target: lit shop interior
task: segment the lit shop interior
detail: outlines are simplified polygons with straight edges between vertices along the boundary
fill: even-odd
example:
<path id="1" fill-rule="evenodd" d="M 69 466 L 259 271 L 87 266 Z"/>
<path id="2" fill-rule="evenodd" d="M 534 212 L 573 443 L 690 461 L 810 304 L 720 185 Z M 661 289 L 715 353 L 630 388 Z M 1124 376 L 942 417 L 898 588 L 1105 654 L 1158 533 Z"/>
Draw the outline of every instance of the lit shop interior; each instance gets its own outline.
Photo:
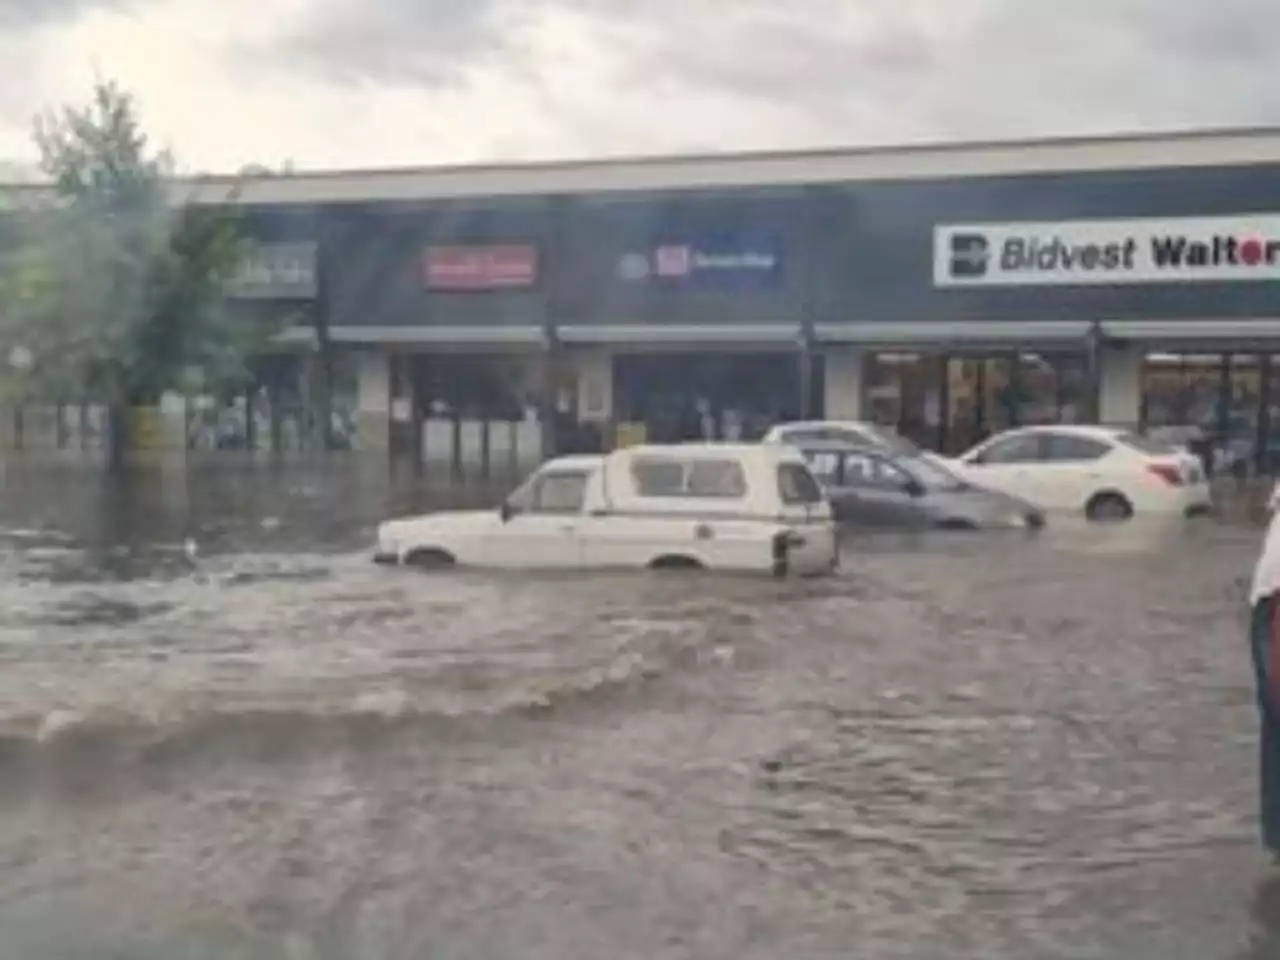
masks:
<path id="1" fill-rule="evenodd" d="M 1083 422 L 1089 420 L 1091 387 L 1087 355 L 1083 350 L 1057 353 L 1010 353 L 994 356 L 947 356 L 907 353 L 880 353 L 869 357 L 865 371 L 865 408 L 870 419 L 897 430 L 924 446 L 954 454 L 997 431 L 1020 425 Z M 1237 456 L 1266 472 L 1280 466 L 1280 384 L 1273 384 L 1269 354 L 1149 353 L 1144 357 L 1141 383 L 1140 429 L 1194 428 L 1233 448 Z"/>

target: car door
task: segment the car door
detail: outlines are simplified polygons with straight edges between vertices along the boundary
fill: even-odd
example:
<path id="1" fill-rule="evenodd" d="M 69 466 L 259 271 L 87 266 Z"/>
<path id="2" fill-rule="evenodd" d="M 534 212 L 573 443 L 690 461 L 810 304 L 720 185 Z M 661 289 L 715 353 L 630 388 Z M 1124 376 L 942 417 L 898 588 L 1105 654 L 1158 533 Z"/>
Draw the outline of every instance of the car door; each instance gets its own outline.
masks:
<path id="1" fill-rule="evenodd" d="M 892 464 L 888 458 L 872 451 L 857 451 L 844 454 L 841 472 L 845 493 L 844 517 L 857 524 L 878 527 L 899 527 L 916 525 L 919 521 L 920 510 L 911 491 L 912 485 L 909 476 Z"/>
<path id="2" fill-rule="evenodd" d="M 585 521 L 582 511 L 588 478 L 587 470 L 547 470 L 535 479 L 531 493 L 524 504 L 516 509 L 493 531 L 486 546 L 486 558 L 490 566 L 513 568 L 577 568 L 583 565 L 583 525 Z"/>
<path id="3" fill-rule="evenodd" d="M 834 515 L 837 520 L 844 519 L 844 501 L 848 495 L 842 476 L 842 456 L 839 450 L 817 449 L 807 448 L 802 451 L 810 471 L 822 486 L 831 502 Z"/>
<path id="4" fill-rule="evenodd" d="M 1039 504 L 1039 472 L 1043 462 L 1043 442 L 1040 432 L 1014 431 L 996 437 L 962 456 L 959 461 L 965 477 L 980 486 L 1026 499 Z"/>
<path id="5" fill-rule="evenodd" d="M 1037 486 L 1040 505 L 1049 509 L 1072 510 L 1082 509 L 1092 495 L 1104 486 L 1109 486 L 1104 458 L 1114 449 L 1111 445 L 1099 439 L 1068 433 L 1047 432 L 1042 435 L 1044 440 L 1044 462 L 1040 468 Z"/>
<path id="6" fill-rule="evenodd" d="M 868 491 L 875 505 L 879 524 L 899 528 L 921 527 L 928 519 L 923 504 L 923 489 L 912 476 L 896 464 L 890 455 L 873 455 L 874 472 L 871 486 Z"/>

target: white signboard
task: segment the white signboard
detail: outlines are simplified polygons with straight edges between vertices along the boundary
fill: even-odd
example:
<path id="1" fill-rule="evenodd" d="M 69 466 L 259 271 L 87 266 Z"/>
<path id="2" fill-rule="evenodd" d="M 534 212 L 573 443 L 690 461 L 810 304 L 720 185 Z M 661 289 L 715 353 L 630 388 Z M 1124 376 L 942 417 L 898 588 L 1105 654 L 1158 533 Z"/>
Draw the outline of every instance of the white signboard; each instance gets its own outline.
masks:
<path id="1" fill-rule="evenodd" d="M 937 225 L 934 230 L 934 286 L 947 288 L 984 287 L 1150 284 L 1205 282 L 1280 281 L 1280 213 L 1201 218 L 1161 218 L 955 224 Z"/>
<path id="2" fill-rule="evenodd" d="M 317 247 L 314 242 L 277 242 L 252 245 L 248 255 L 227 285 L 229 296 L 246 299 L 313 299 L 316 295 L 316 263 Z"/>

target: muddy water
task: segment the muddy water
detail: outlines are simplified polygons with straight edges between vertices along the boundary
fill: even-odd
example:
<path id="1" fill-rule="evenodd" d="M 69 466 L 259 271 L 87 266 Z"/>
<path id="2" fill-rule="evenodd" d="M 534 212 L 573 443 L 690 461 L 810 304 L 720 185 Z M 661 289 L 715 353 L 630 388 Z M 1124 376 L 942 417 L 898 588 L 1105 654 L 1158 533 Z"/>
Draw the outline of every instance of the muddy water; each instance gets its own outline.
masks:
<path id="1" fill-rule="evenodd" d="M 1280 889 L 1254 844 L 1252 706 L 1243 635 L 1244 581 L 1260 535 L 1253 527 L 1212 522 L 1089 530 L 1062 524 L 1040 537 L 852 538 L 839 578 L 801 585 L 729 578 L 440 576 L 372 568 L 358 550 L 377 516 L 433 496 L 418 483 L 338 469 L 154 472 L 108 487 L 80 470 L 9 467 L 3 477 L 0 554 L 0 957 L 561 958 L 1267 958 L 1280 956 Z"/>

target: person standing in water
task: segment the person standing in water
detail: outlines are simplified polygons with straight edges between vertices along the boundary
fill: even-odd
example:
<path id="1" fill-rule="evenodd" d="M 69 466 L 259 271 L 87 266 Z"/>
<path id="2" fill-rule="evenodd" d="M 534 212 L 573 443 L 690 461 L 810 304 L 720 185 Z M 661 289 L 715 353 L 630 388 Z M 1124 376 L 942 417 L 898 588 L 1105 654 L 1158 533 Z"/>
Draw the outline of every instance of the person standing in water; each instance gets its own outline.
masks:
<path id="1" fill-rule="evenodd" d="M 1280 508 L 1280 483 L 1276 484 L 1269 499 L 1268 508 L 1271 515 L 1261 554 L 1255 567 L 1250 593 L 1250 637 L 1260 721 L 1260 820 L 1262 843 L 1276 861 L 1280 863 Z"/>

